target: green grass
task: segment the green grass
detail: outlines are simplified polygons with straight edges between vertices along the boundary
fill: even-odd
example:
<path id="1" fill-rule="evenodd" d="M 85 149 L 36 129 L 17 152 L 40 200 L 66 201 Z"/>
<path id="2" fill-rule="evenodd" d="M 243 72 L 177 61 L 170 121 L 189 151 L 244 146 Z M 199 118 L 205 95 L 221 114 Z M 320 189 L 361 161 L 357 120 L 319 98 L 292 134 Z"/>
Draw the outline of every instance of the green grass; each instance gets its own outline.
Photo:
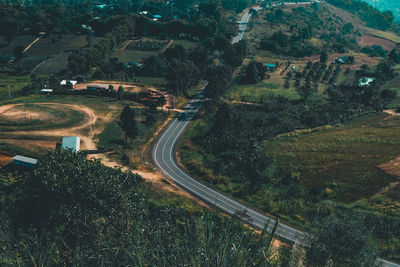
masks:
<path id="1" fill-rule="evenodd" d="M 124 135 L 123 131 L 117 122 L 113 122 L 109 124 L 108 124 L 104 131 L 100 133 L 98 137 L 99 139 L 98 144 L 102 147 L 110 148 L 114 148 L 118 146 L 119 144 L 123 144 L 124 142 Z"/>
<path id="2" fill-rule="evenodd" d="M 303 184 L 310 188 L 314 187 L 322 190 L 326 189 L 330 199 L 337 201 L 348 203 L 373 196 L 396 178 L 386 173 L 377 166 L 399 156 L 398 148 L 400 144 L 400 117 L 395 117 L 385 120 L 388 115 L 381 113 L 374 113 L 357 119 L 344 126 L 335 127 L 331 129 L 277 138 L 271 143 L 266 141 L 265 145 L 267 154 L 273 154 L 275 159 L 282 164 L 289 166 L 299 173 Z"/>
<path id="3" fill-rule="evenodd" d="M 31 80 L 30 76 L 28 75 L 23 75 L 21 76 L 5 74 L 0 74 L 0 101 L 1 101 L 13 98 L 17 94 L 26 86 L 30 84 Z"/>
<path id="4" fill-rule="evenodd" d="M 145 85 L 151 86 L 162 87 L 166 86 L 167 82 L 165 78 L 161 77 L 149 77 L 139 76 L 135 76 L 135 78 L 130 80 L 129 81 L 129 82 L 133 82 Z"/>
<path id="5" fill-rule="evenodd" d="M 69 53 L 61 53 L 48 59 L 44 61 L 40 64 L 35 67 L 32 72 L 37 75 L 46 74 L 56 74 L 65 69 L 67 69 L 67 65 Z"/>
<path id="6" fill-rule="evenodd" d="M 142 61 L 142 59 L 151 55 L 155 55 L 159 52 L 150 51 L 134 50 L 128 49 L 126 49 L 122 51 L 116 50 L 114 56 L 118 58 L 120 62 L 131 62 L 135 61 L 138 62 Z"/>
<path id="7" fill-rule="evenodd" d="M 231 95 L 232 99 L 237 101 L 256 102 L 265 102 L 269 97 L 274 96 L 283 96 L 289 98 L 287 99 L 295 100 L 300 98 L 296 90 L 292 88 L 286 89 L 281 87 L 281 85 L 277 83 L 272 83 L 267 82 L 263 83 L 260 83 L 252 85 L 241 85 L 236 87 Z"/>
<path id="8" fill-rule="evenodd" d="M 173 45 L 180 45 L 184 47 L 185 49 L 189 49 L 193 48 L 197 46 L 197 43 L 186 40 L 174 40 Z"/>

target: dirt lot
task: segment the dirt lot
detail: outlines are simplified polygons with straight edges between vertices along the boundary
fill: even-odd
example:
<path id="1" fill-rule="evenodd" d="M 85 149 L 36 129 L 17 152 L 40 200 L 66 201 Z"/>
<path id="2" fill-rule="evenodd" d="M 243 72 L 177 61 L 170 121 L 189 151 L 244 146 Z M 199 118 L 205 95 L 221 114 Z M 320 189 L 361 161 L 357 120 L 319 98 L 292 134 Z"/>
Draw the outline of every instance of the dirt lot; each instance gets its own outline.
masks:
<path id="1" fill-rule="evenodd" d="M 8 155 L 0 154 L 0 167 L 3 166 L 7 165 L 8 163 L 12 161 L 12 157 Z"/>
<path id="2" fill-rule="evenodd" d="M 132 83 L 116 81 L 112 81 L 94 80 L 96 81 L 92 81 L 78 84 L 75 85 L 74 89 L 83 90 L 83 89 L 87 89 L 87 86 L 91 84 L 98 85 L 105 85 L 107 86 L 112 85 L 114 89 L 114 90 L 118 90 L 119 86 L 121 86 L 123 87 L 125 92 L 131 92 L 131 93 L 143 91 L 145 89 Z"/>
<path id="3" fill-rule="evenodd" d="M 361 37 L 360 37 L 358 41 L 358 43 L 361 47 L 377 45 L 381 46 L 384 49 L 388 51 L 392 50 L 396 45 L 396 43 L 392 41 L 385 39 L 377 37 L 370 35 L 365 35 Z"/>

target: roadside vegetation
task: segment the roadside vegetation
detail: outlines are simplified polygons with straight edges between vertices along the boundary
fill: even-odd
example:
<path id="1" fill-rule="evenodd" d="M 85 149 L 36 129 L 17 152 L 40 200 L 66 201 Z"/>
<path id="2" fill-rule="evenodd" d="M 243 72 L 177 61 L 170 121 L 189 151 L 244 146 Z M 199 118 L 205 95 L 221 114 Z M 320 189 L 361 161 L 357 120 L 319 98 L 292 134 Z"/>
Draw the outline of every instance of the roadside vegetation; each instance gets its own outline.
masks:
<path id="1" fill-rule="evenodd" d="M 112 266 L 116 265 L 161 266 L 316 266 L 330 264 L 373 265 L 377 256 L 400 260 L 399 176 L 386 165 L 397 155 L 399 118 L 382 112 L 388 108 L 399 108 L 399 83 L 400 47 L 395 45 L 398 28 L 392 24 L 393 16 L 352 0 L 335 0 L 309 5 L 269 8 L 254 13 L 245 40 L 232 44 L 231 40 L 237 33 L 237 20 L 242 12 L 254 2 L 249 0 L 195 1 L 112 1 L 101 4 L 78 1 L 33 2 L 29 5 L 7 2 L 0 2 L 0 103 L 4 109 L 0 115 L 0 151 L 10 160 L 9 153 L 19 153 L 40 158 L 35 170 L 13 168 L 11 164 L 0 168 L 0 265 L 39 266 Z M 160 184 L 151 185 L 129 170 L 150 171 L 146 150 L 163 123 L 181 109 L 203 87 L 207 99 L 204 108 L 182 139 L 177 156 L 188 172 L 210 186 L 229 194 L 274 217 L 309 232 L 310 248 L 306 249 L 299 244 L 273 249 L 273 234 L 253 232 L 240 223 L 242 210 L 230 220 L 199 207 L 191 200 L 170 192 L 160 191 Z M 83 153 L 75 153 L 55 148 L 61 136 L 81 135 Z M 110 166 L 117 165 L 124 169 L 110 169 L 97 160 L 87 160 L 87 154 Z M 52 94 L 38 95 L 42 88 L 54 88 Z M 333 11 L 338 7 L 348 10 L 339 15 Z M 80 84 L 75 88 L 69 80 L 77 79 Z M 359 85 L 366 78 L 371 78 L 367 85 Z M 68 80 L 63 87 L 60 80 Z"/>
<path id="2" fill-rule="evenodd" d="M 305 226 L 320 216 L 325 217 L 336 212 L 355 216 L 359 222 L 366 227 L 375 241 L 382 256 L 398 259 L 399 251 L 399 233 L 396 229 L 400 224 L 399 212 L 391 187 L 386 197 L 379 193 L 392 183 L 395 191 L 397 177 L 378 166 L 399 156 L 395 148 L 399 140 L 395 135 L 398 125 L 398 119 L 381 112 L 386 108 L 399 105 L 395 88 L 397 73 L 398 47 L 381 55 L 374 65 L 354 64 L 358 57 L 350 53 L 345 64 L 329 64 L 336 59 L 329 56 L 336 48 L 329 46 L 317 56 L 299 59 L 303 62 L 300 67 L 294 59 L 285 59 L 290 48 L 276 46 L 278 50 L 270 50 L 270 62 L 260 62 L 256 56 L 260 48 L 257 39 L 250 44 L 249 57 L 234 81 L 238 84 L 222 86 L 220 77 L 218 89 L 210 82 L 206 89 L 206 95 L 212 99 L 206 106 L 204 112 L 184 136 L 179 151 L 180 160 L 189 172 L 211 186 L 228 193 L 262 210 L 290 223 Z M 279 20 L 275 13 L 287 12 L 312 18 L 311 9 L 327 11 L 323 4 L 310 7 L 292 8 L 288 11 L 277 9 L 265 12 L 275 14 L 276 24 L 255 25 L 258 29 L 276 27 L 276 32 L 265 31 L 270 35 L 282 36 L 276 39 L 268 37 L 268 42 L 281 41 L 284 34 L 279 32 Z M 361 77 L 374 77 L 375 83 L 365 87 L 358 85 Z M 276 73 L 265 73 L 264 63 L 276 63 Z M 333 24 L 332 31 L 337 31 L 347 23 Z M 287 36 L 287 45 L 298 45 L 292 37 Z M 358 50 L 356 41 L 344 49 Z M 355 29 L 348 24 L 350 31 L 356 37 Z M 342 45 L 346 46 L 346 42 L 337 41 Z"/>

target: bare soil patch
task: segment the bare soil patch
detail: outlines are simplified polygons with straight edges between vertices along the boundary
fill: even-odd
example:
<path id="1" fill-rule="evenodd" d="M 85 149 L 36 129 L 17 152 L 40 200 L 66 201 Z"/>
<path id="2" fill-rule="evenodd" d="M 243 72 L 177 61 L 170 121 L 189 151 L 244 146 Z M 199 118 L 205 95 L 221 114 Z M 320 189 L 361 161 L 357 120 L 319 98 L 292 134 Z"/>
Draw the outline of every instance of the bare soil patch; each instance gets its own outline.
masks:
<path id="1" fill-rule="evenodd" d="M 358 43 L 361 47 L 377 45 L 381 46 L 384 49 L 388 51 L 392 50 L 396 45 L 396 43 L 392 41 L 378 37 L 373 36 L 368 34 L 369 35 L 365 35 L 359 38 Z"/>
<path id="2" fill-rule="evenodd" d="M 8 155 L 0 154 L 0 167 L 3 166 L 4 166 L 11 162 L 12 161 L 12 157 Z"/>
<path id="3" fill-rule="evenodd" d="M 78 84 L 75 85 L 75 89 L 79 90 L 83 90 L 88 88 L 86 87 L 91 84 L 104 85 L 108 86 L 111 85 L 113 86 L 114 90 L 118 90 L 119 86 L 121 86 L 123 87 L 125 92 L 129 92 L 133 93 L 140 92 L 144 90 L 144 88 L 137 85 L 133 83 L 116 81 L 110 81 L 98 80 L 94 80 L 96 81 L 92 81 Z"/>
<path id="4" fill-rule="evenodd" d="M 8 120 L 21 120 L 29 118 L 30 119 L 48 120 L 52 120 L 56 118 L 51 114 L 44 112 L 37 111 L 33 111 L 22 104 L 8 104 L 10 105 L 5 105 L 0 107 L 0 118 L 3 117 Z"/>

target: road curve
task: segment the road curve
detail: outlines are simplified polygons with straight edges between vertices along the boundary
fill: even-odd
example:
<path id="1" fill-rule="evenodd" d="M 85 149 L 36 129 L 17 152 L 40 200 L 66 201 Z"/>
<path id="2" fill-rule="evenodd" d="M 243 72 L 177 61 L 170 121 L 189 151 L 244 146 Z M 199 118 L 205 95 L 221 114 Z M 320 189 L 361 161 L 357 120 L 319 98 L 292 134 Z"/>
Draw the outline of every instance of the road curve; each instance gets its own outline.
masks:
<path id="1" fill-rule="evenodd" d="M 204 89 L 199 91 L 196 95 L 184 109 L 184 112 L 170 122 L 165 129 L 161 132 L 152 148 L 151 154 L 153 163 L 166 177 L 198 198 L 215 207 L 216 207 L 230 215 L 240 212 L 243 221 L 258 229 L 265 229 L 271 232 L 276 222 L 274 219 L 254 210 L 247 206 L 215 190 L 208 187 L 189 176 L 179 165 L 176 158 L 176 146 L 185 129 L 189 126 L 191 121 L 202 106 L 204 101 Z M 298 242 L 305 243 L 306 234 L 280 222 L 276 227 L 275 235 L 290 242 Z M 234 39 L 233 43 L 240 41 L 243 37 L 248 22 L 252 15 L 247 12 L 243 16 L 240 25 L 244 25 L 244 27 L 239 27 L 240 31 Z M 379 259 L 383 266 L 392 267 L 400 267 L 400 265 L 394 263 Z"/>

